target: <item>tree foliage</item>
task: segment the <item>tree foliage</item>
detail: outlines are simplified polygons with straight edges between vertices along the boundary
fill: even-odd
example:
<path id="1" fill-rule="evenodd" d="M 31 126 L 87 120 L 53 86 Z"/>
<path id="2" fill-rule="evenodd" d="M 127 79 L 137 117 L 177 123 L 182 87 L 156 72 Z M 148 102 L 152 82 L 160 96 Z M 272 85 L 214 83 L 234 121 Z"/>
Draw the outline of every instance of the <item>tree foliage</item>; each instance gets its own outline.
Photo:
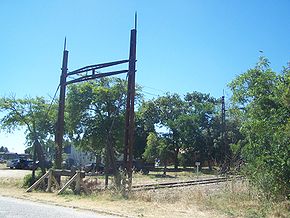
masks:
<path id="1" fill-rule="evenodd" d="M 143 154 L 144 159 L 147 161 L 152 163 L 153 162 L 159 157 L 159 153 L 158 151 L 159 147 L 159 143 L 158 138 L 156 134 L 152 132 L 150 132 L 147 138 L 147 145 L 145 150 Z"/>
<path id="2" fill-rule="evenodd" d="M 29 151 L 33 143 L 36 139 L 40 141 L 44 146 L 48 146 L 53 150 L 53 147 L 49 146 L 51 143 L 47 143 L 53 138 L 54 134 L 54 125 L 56 113 L 49 110 L 55 105 L 51 105 L 42 97 L 38 97 L 32 98 L 28 97 L 21 99 L 17 99 L 13 96 L 11 97 L 2 97 L 0 100 L 0 110 L 3 114 L 3 116 L 0 120 L 1 125 L 1 129 L 8 132 L 12 132 L 16 129 L 23 127 L 25 130 L 26 138 L 26 142 L 28 146 Z"/>
<path id="3" fill-rule="evenodd" d="M 290 192 L 289 184 L 290 174 L 290 163 L 289 159 L 290 145 L 290 133 L 289 129 L 290 121 L 289 93 L 290 75 L 289 66 L 280 74 L 276 73 L 269 67 L 270 63 L 266 58 L 262 57 L 255 68 L 250 69 L 239 76 L 233 81 L 229 85 L 233 93 L 232 100 L 237 110 L 242 109 L 239 114 L 242 118 L 241 131 L 245 138 L 245 145 L 242 151 L 243 156 L 247 164 L 246 171 L 254 184 L 261 188 L 268 197 L 274 197 L 289 196 Z"/>
<path id="4" fill-rule="evenodd" d="M 0 152 L 9 152 L 8 148 L 3 146 L 0 147 Z"/>
<path id="5" fill-rule="evenodd" d="M 124 118 L 126 91 L 126 82 L 119 79 L 101 79 L 101 80 L 71 85 L 69 88 L 67 96 L 67 128 L 70 138 L 80 147 L 85 150 L 89 150 L 94 152 L 100 154 L 108 142 L 108 135 L 112 135 L 112 141 L 117 151 L 122 151 L 123 145 L 124 123 Z"/>

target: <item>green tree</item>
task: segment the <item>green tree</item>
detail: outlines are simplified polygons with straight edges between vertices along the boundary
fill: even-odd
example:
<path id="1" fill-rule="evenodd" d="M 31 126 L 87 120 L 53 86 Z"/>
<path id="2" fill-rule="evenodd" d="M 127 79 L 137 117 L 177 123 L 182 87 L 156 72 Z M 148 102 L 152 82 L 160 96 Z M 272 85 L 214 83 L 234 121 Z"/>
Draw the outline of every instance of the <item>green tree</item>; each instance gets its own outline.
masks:
<path id="1" fill-rule="evenodd" d="M 159 124 L 169 129 L 169 133 L 167 136 L 167 142 L 172 145 L 171 148 L 173 149 L 174 155 L 174 165 L 175 169 L 177 169 L 179 165 L 178 156 L 180 149 L 181 145 L 180 136 L 180 132 L 178 131 L 178 127 L 176 121 L 180 115 L 187 113 L 186 112 L 186 108 L 184 107 L 184 103 L 183 101 L 178 94 L 166 94 L 166 96 L 162 96 L 156 99 L 155 102 L 155 106 L 157 110 L 159 120 Z"/>
<path id="2" fill-rule="evenodd" d="M 229 85 L 233 93 L 232 100 L 237 110 L 241 109 L 239 113 L 242 118 L 241 131 L 245 138 L 245 144 L 242 150 L 242 154 L 247 164 L 246 171 L 252 182 L 257 186 L 263 190 L 267 197 L 289 197 L 290 191 L 289 185 L 290 173 L 290 163 L 289 159 L 290 145 L 290 135 L 289 126 L 290 118 L 289 95 L 290 74 L 289 67 L 285 68 L 281 74 L 277 74 L 269 67 L 270 63 L 266 58 L 261 57 L 255 68 L 250 69 L 246 72 L 240 75 L 235 79 Z"/>
<path id="3" fill-rule="evenodd" d="M 3 146 L 0 147 L 0 152 L 9 152 L 8 148 Z"/>
<path id="4" fill-rule="evenodd" d="M 51 147 L 49 141 L 51 141 L 54 136 L 54 123 L 56 114 L 50 111 L 51 107 L 54 107 L 54 105 L 49 105 L 43 97 L 16 99 L 15 97 L 4 97 L 0 99 L 0 111 L 4 114 L 0 121 L 2 129 L 8 132 L 13 132 L 14 130 L 22 127 L 25 128 L 26 140 L 28 151 L 31 151 L 31 147 L 36 139 L 40 141 L 43 146 L 44 144 L 44 149 L 47 150 L 46 147 Z"/>
<path id="5" fill-rule="evenodd" d="M 97 154 L 101 154 L 108 142 L 108 136 L 110 135 L 116 151 L 121 152 L 123 148 L 124 118 L 126 91 L 126 85 L 125 81 L 118 79 L 101 79 L 101 80 L 77 84 L 69 86 L 67 97 L 67 124 L 69 136 L 78 147 L 84 150 L 94 151 Z"/>
<path id="6" fill-rule="evenodd" d="M 155 124 L 158 123 L 158 115 L 155 106 L 154 101 L 150 100 L 149 101 L 145 101 L 143 100 L 136 113 L 135 118 L 135 138 L 134 153 L 134 157 L 137 158 L 141 158 L 143 153 L 144 153 L 147 142 L 147 138 L 148 136 L 151 132 L 155 132 Z"/>
<path id="7" fill-rule="evenodd" d="M 158 159 L 159 153 L 158 151 L 159 147 L 159 143 L 158 138 L 156 134 L 152 132 L 150 132 L 147 138 L 147 144 L 145 150 L 143 154 L 144 159 L 148 162 L 154 162 L 157 157 Z"/>
<path id="8" fill-rule="evenodd" d="M 174 156 L 174 151 L 172 148 L 172 144 L 170 144 L 172 141 L 169 135 L 170 134 L 164 134 L 161 136 L 156 136 L 158 135 L 154 132 L 150 132 L 147 138 L 147 144 L 145 150 L 143 154 L 144 159 L 149 162 L 153 162 L 157 159 L 159 159 L 163 165 L 164 167 L 163 173 L 166 175 L 167 167 L 170 162 Z"/>
<path id="9" fill-rule="evenodd" d="M 69 86 L 67 97 L 67 126 L 69 136 L 75 145 L 81 149 L 87 151 L 91 151 L 98 155 L 104 155 L 106 168 L 112 168 L 116 184 L 119 188 L 120 176 L 116 164 L 116 156 L 122 154 L 124 149 L 124 122 L 127 92 L 127 81 L 116 78 L 103 78 L 99 80 L 76 84 Z M 136 102 L 137 106 L 140 98 L 140 94 L 137 88 L 136 95 Z"/>
<path id="10" fill-rule="evenodd" d="M 173 160 L 176 158 L 176 153 L 174 152 L 174 148 L 172 142 L 172 137 L 169 135 L 171 134 L 163 134 L 161 138 L 160 137 L 159 142 L 158 151 L 160 160 L 164 167 L 163 172 L 164 175 L 166 175 L 167 169 L 168 164 Z"/>
<path id="11" fill-rule="evenodd" d="M 182 132 L 188 135 L 182 138 L 188 138 L 190 143 L 185 144 L 187 148 L 193 147 L 193 150 L 198 153 L 200 157 L 200 161 L 207 161 L 210 169 L 212 168 L 212 163 L 214 156 L 214 131 L 217 130 L 220 132 L 220 128 L 214 125 L 215 121 L 217 115 L 218 117 L 217 106 L 218 101 L 212 97 L 208 94 L 204 94 L 199 92 L 188 93 L 185 97 L 185 101 L 188 108 L 188 117 L 187 122 L 181 122 L 186 125 L 184 131 Z"/>

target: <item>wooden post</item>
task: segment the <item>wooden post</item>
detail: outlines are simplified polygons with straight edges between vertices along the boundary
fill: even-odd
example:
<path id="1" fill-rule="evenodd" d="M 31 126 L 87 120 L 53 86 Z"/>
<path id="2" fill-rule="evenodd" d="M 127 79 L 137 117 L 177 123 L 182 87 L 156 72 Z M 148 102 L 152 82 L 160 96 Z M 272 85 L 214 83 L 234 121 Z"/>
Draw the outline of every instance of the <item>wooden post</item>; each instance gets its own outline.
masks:
<path id="1" fill-rule="evenodd" d="M 60 185 L 54 176 L 53 174 L 52 176 L 52 180 L 56 186 L 56 189 L 60 190 L 58 189 L 60 189 Z"/>
<path id="2" fill-rule="evenodd" d="M 81 181 L 80 171 L 77 171 L 76 173 L 77 175 L 75 181 L 76 181 L 75 192 L 76 194 L 80 194 L 80 182 L 81 184 L 80 179 Z"/>
<path id="3" fill-rule="evenodd" d="M 52 181 L 53 173 L 52 175 L 52 171 L 53 170 L 49 169 L 48 174 L 48 186 L 46 191 L 49 192 L 51 192 Z"/>

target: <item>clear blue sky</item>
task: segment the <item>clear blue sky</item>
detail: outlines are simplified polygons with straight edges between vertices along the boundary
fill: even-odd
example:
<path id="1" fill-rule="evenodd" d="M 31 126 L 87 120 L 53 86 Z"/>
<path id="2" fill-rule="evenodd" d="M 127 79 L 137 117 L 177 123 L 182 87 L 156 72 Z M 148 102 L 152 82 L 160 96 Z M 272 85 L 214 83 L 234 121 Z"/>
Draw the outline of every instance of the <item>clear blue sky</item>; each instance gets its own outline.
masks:
<path id="1" fill-rule="evenodd" d="M 280 71 L 290 59 L 290 1 L 286 0 L 161 0 L 132 1 L 108 0 L 104 1 L 88 0 L 37 0 L 16 1 L 2 0 L 0 4 L 0 65 L 1 77 L 0 96 L 6 96 L 12 93 L 17 97 L 32 96 L 44 96 L 48 98 L 53 95 L 59 82 L 64 37 L 67 36 L 67 48 L 69 52 L 69 70 L 73 70 L 87 65 L 128 58 L 129 38 L 130 29 L 134 26 L 134 12 L 138 11 L 137 56 L 137 83 L 144 86 L 144 91 L 154 94 L 148 96 L 161 95 L 165 92 L 176 92 L 182 94 L 193 91 L 208 93 L 216 97 L 221 96 L 227 84 L 236 76 L 254 65 L 260 55 L 259 50 L 264 50 L 263 54 L 271 60 L 273 70 Z M 6 145 L 13 146 L 9 140 L 14 140 L 15 144 L 19 144 L 23 137 L 18 134 L 6 136 L 1 133 L 0 138 L 0 145 Z M 14 145 L 17 152 L 20 145 Z"/>

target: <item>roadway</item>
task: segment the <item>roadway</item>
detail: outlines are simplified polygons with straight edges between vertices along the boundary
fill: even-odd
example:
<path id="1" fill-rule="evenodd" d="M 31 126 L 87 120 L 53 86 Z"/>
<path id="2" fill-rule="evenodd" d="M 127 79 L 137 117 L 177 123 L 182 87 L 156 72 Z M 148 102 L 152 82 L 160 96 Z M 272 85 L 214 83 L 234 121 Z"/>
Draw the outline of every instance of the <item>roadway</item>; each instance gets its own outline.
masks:
<path id="1" fill-rule="evenodd" d="M 95 212 L 77 210 L 72 208 L 58 206 L 41 203 L 28 201 L 26 200 L 0 196 L 0 218 L 37 218 L 41 217 L 46 218 L 99 218 L 116 218 L 116 216 L 112 216 L 108 215 L 93 213 Z"/>

